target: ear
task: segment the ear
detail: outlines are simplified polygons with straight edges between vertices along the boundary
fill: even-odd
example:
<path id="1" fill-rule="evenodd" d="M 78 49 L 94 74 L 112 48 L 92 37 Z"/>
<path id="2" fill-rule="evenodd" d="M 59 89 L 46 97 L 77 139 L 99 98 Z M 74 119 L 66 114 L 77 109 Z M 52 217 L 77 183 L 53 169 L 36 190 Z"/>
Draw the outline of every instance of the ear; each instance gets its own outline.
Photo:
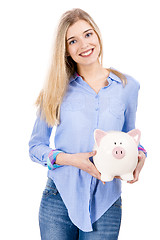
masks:
<path id="1" fill-rule="evenodd" d="M 101 139 L 106 135 L 107 135 L 107 132 L 103 131 L 99 129 L 96 129 L 94 132 L 94 139 L 98 147 L 99 147 Z"/>
<path id="2" fill-rule="evenodd" d="M 128 132 L 128 133 L 132 138 L 133 136 L 133 139 L 135 140 L 137 147 L 140 141 L 141 133 L 139 129 L 134 129 Z"/>

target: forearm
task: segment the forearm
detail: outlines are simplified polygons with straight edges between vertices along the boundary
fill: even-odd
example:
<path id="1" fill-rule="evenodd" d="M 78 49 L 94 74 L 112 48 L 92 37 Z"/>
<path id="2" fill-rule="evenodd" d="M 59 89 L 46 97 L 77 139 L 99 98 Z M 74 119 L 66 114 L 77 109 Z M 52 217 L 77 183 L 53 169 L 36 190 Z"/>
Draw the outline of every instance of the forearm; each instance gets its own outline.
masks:
<path id="1" fill-rule="evenodd" d="M 60 153 L 56 156 L 56 159 L 55 164 L 62 165 L 72 165 L 73 167 L 74 163 L 73 158 L 74 154 L 70 154 L 62 152 Z"/>

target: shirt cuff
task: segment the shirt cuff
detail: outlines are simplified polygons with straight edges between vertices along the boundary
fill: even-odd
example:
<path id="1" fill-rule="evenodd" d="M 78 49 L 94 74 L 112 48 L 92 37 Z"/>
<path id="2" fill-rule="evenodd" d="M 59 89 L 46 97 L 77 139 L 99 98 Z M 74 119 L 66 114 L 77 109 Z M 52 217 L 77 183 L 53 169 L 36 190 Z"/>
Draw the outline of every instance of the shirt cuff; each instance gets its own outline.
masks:
<path id="1" fill-rule="evenodd" d="M 142 151 L 145 155 L 147 158 L 147 152 L 142 145 L 139 144 L 138 149 L 138 151 Z"/>
<path id="2" fill-rule="evenodd" d="M 49 170 L 53 170 L 57 168 L 62 167 L 62 165 L 55 164 L 56 158 L 57 155 L 62 152 L 62 151 L 55 149 L 56 150 L 51 150 L 51 151 L 48 156 L 47 161 L 47 165 Z"/>

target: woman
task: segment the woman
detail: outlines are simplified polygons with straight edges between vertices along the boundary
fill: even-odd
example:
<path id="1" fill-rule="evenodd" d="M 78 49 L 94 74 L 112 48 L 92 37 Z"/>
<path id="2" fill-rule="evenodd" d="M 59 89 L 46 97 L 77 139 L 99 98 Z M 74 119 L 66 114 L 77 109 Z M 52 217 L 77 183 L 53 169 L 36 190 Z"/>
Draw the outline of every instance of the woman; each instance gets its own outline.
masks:
<path id="1" fill-rule="evenodd" d="M 102 41 L 99 29 L 93 20 L 87 13 L 80 9 L 74 9 L 63 14 L 57 29 L 53 54 L 52 62 L 47 81 L 37 100 L 37 104 L 39 108 L 38 114 L 29 144 L 30 148 L 30 156 L 32 160 L 48 167 L 48 180 L 42 197 L 39 214 L 39 220 L 41 236 L 42 240 L 85 239 L 117 239 L 119 232 L 121 220 L 121 181 L 118 176 L 113 181 L 105 183 L 100 181 L 101 175 L 93 164 L 92 157 L 97 153 L 92 151 L 94 143 L 93 133 L 96 128 L 106 131 L 113 130 L 128 132 L 135 127 L 135 121 L 139 83 L 131 77 L 123 74 L 113 69 L 107 69 L 102 66 L 103 51 L 102 46 Z M 139 159 L 138 164 L 134 172 L 134 180 L 129 183 L 133 183 L 137 181 L 146 157 L 146 153 L 143 147 L 139 145 Z M 53 125 L 57 125 L 55 136 L 55 150 L 50 147 L 50 137 Z"/>

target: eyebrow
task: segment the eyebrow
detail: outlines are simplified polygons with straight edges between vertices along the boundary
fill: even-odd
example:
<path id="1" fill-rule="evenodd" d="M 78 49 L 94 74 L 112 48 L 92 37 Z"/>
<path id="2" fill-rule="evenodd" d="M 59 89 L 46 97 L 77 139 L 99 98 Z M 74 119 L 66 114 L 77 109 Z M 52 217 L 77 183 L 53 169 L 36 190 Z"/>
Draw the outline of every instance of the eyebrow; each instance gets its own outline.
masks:
<path id="1" fill-rule="evenodd" d="M 88 29 L 84 31 L 83 34 L 91 30 L 94 30 L 92 29 Z M 66 40 L 68 41 L 72 39 L 76 37 L 73 36 L 69 38 Z"/>

